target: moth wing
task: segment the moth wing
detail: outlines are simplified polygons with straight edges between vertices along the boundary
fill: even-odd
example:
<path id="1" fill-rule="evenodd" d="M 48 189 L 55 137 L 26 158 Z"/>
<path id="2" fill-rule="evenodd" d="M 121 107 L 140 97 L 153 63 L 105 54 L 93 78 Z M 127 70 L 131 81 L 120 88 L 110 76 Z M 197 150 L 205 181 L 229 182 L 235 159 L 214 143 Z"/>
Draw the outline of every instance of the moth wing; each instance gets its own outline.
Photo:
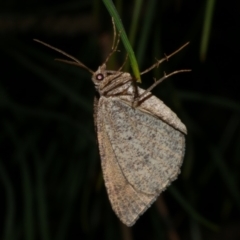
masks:
<path id="1" fill-rule="evenodd" d="M 186 127 L 181 121 L 178 117 L 169 107 L 165 105 L 163 101 L 162 101 L 156 97 L 150 92 L 149 92 L 140 99 L 138 108 L 151 114 L 163 120 L 176 129 L 184 133 L 185 134 L 187 134 L 187 130 Z M 133 101 L 132 97 L 134 91 L 132 86 L 131 85 L 128 89 L 128 94 L 120 96 L 121 99 L 127 101 L 127 102 L 131 102 Z M 138 91 L 140 95 L 141 94 L 145 92 L 145 90 L 138 87 Z"/>
<path id="2" fill-rule="evenodd" d="M 175 180 L 180 172 L 185 150 L 185 137 L 183 133 L 177 130 L 160 119 L 136 108 L 130 107 L 131 103 L 127 103 L 117 97 L 110 98 L 102 98 L 101 108 L 104 119 L 105 129 L 114 157 L 127 181 L 137 192 L 141 192 L 147 194 L 159 195 L 173 180 Z"/>
<path id="3" fill-rule="evenodd" d="M 124 175 L 117 161 L 117 157 L 114 152 L 112 145 L 106 125 L 108 125 L 108 121 L 106 121 L 108 115 L 100 97 L 100 103 L 98 108 L 97 121 L 97 128 L 99 149 L 100 151 L 102 169 L 106 187 L 111 204 L 113 209 L 122 222 L 128 226 L 132 226 L 136 221 L 156 199 L 158 195 L 154 194 L 146 194 L 135 189 L 128 181 Z"/>

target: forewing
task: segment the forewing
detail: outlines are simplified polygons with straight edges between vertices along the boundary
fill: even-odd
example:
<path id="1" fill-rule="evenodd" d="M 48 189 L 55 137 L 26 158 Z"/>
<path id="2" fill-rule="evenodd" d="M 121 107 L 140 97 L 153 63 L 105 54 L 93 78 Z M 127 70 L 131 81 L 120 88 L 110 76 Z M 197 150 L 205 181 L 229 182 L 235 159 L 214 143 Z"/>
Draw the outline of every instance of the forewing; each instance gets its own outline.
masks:
<path id="1" fill-rule="evenodd" d="M 177 130 L 160 119 L 138 109 L 130 107 L 131 103 L 126 103 L 117 97 L 113 97 L 111 98 L 101 98 L 102 102 L 100 103 L 104 108 L 105 113 L 104 118 L 105 130 L 114 155 L 115 162 L 117 162 L 122 172 L 126 179 L 133 187 L 138 192 L 142 192 L 146 194 L 152 194 L 157 195 L 161 192 L 174 180 L 175 180 L 180 172 L 180 168 L 182 163 L 185 149 L 185 137 L 183 133 Z"/>
<path id="2" fill-rule="evenodd" d="M 115 131 L 115 129 L 111 129 L 109 125 L 108 113 L 105 107 L 105 103 L 102 98 L 100 98 L 97 115 L 97 127 L 98 141 L 101 159 L 101 163 L 106 187 L 111 204 L 113 209 L 122 222 L 128 226 L 132 226 L 136 221 L 140 215 L 144 213 L 149 206 L 156 200 L 158 194 L 146 194 L 135 189 L 129 182 L 124 175 L 118 163 L 118 157 L 115 153 L 113 149 L 112 143 L 109 137 L 109 131 Z"/>

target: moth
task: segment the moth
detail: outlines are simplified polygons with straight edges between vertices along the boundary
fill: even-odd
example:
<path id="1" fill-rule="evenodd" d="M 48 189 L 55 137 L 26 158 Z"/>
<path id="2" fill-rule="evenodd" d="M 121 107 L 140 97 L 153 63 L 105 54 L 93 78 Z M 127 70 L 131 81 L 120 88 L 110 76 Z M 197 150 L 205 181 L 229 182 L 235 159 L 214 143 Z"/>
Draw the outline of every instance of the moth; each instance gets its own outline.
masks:
<path id="1" fill-rule="evenodd" d="M 58 60 L 84 68 L 92 74 L 92 81 L 95 87 L 97 94 L 94 100 L 94 120 L 97 136 L 104 180 L 108 195 L 112 208 L 121 221 L 128 226 L 132 226 L 136 221 L 151 205 L 164 190 L 177 178 L 183 161 L 185 150 L 185 136 L 187 133 L 187 129 L 174 112 L 169 108 L 160 100 L 151 93 L 152 89 L 165 79 L 177 73 L 187 71 L 185 70 L 176 71 L 164 76 L 153 84 L 152 86 L 145 90 L 137 86 L 135 80 L 128 72 L 108 70 L 107 71 L 106 64 L 112 53 L 116 51 L 117 45 L 112 47 L 112 51 L 106 60 L 95 72 L 73 57 L 63 51 L 41 41 L 34 40 L 70 58 L 72 61 L 58 59 Z M 158 66 L 161 62 L 166 60 L 184 47 L 185 45 L 170 55 L 161 60 L 142 73 L 143 74 Z"/>

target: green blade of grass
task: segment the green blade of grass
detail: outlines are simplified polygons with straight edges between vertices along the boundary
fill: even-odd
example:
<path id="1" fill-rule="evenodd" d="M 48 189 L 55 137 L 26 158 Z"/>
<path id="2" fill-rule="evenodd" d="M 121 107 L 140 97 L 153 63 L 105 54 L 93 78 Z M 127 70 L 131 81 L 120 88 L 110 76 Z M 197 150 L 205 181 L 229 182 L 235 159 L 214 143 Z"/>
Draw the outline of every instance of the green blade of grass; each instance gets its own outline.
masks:
<path id="1" fill-rule="evenodd" d="M 140 12 L 143 2 L 142 0 L 135 0 L 135 7 L 133 13 L 133 18 L 132 23 L 130 29 L 129 36 L 130 44 L 131 42 L 132 46 L 134 46 L 136 37 L 137 30 L 140 14 Z"/>
<path id="2" fill-rule="evenodd" d="M 114 21 L 119 32 L 123 43 L 128 54 L 133 73 L 135 77 L 137 82 L 141 82 L 140 74 L 139 69 L 135 55 L 127 36 L 123 26 L 121 20 L 115 7 L 111 0 L 103 0 L 104 3 L 107 9 L 114 20 Z"/>
<path id="3" fill-rule="evenodd" d="M 205 16 L 203 28 L 201 43 L 200 52 L 200 57 L 201 61 L 203 61 L 205 60 L 208 47 L 209 43 L 210 34 L 212 23 L 213 13 L 215 4 L 215 0 L 207 0 L 206 3 Z"/>
<path id="4" fill-rule="evenodd" d="M 157 0 L 150 0 L 147 5 L 146 8 L 145 16 L 144 21 L 141 26 L 141 34 L 138 40 L 138 44 L 136 53 L 138 61 L 140 67 L 140 69 L 144 60 L 144 55 L 147 48 L 148 47 L 147 44 L 148 37 L 150 36 L 151 26 L 152 25 L 155 14 L 155 12 L 157 4 Z M 159 31 L 155 33 L 159 35 Z M 158 47 L 159 45 L 159 40 L 158 42 Z"/>

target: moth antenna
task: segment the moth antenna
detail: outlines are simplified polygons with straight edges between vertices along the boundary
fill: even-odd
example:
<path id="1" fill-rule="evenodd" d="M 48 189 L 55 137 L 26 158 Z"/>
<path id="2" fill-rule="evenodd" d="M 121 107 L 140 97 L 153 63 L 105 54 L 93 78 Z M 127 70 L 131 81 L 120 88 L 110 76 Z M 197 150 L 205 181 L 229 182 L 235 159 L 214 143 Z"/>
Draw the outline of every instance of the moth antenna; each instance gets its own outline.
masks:
<path id="1" fill-rule="evenodd" d="M 77 59 L 74 57 L 59 49 L 55 47 L 51 46 L 51 45 L 37 39 L 32 39 L 35 41 L 51 49 L 52 49 L 73 60 L 74 61 L 70 61 L 62 59 L 55 59 L 58 61 L 73 65 L 79 66 L 85 69 L 91 73 L 92 74 L 94 74 L 94 71 L 89 68 Z"/>
<path id="2" fill-rule="evenodd" d="M 89 71 L 90 73 L 94 74 L 94 70 L 93 72 L 92 70 L 88 68 L 84 65 L 78 62 L 66 60 L 65 59 L 61 59 L 55 58 L 57 59 L 53 59 L 56 61 L 65 63 L 70 65 L 79 66 L 77 67 L 81 66 L 80 67 L 85 69 Z"/>
<path id="3" fill-rule="evenodd" d="M 120 34 L 119 32 L 117 39 L 117 40 L 114 39 L 113 41 L 115 42 L 116 41 L 116 42 L 115 47 L 113 44 L 112 49 L 106 59 L 103 64 L 106 64 L 109 60 L 110 58 L 113 54 L 114 53 L 116 52 L 120 41 Z M 115 35 L 115 33 L 113 34 Z M 115 38 L 115 36 L 113 37 Z"/>
<path id="4" fill-rule="evenodd" d="M 139 74 L 142 75 L 150 71 L 156 67 L 158 67 L 162 62 L 167 61 L 168 61 L 168 59 L 180 51 L 190 43 L 188 42 L 186 43 L 178 49 L 169 55 L 165 55 L 165 58 L 158 60 L 157 59 L 157 63 L 154 64 L 150 67 L 144 71 Z"/>

